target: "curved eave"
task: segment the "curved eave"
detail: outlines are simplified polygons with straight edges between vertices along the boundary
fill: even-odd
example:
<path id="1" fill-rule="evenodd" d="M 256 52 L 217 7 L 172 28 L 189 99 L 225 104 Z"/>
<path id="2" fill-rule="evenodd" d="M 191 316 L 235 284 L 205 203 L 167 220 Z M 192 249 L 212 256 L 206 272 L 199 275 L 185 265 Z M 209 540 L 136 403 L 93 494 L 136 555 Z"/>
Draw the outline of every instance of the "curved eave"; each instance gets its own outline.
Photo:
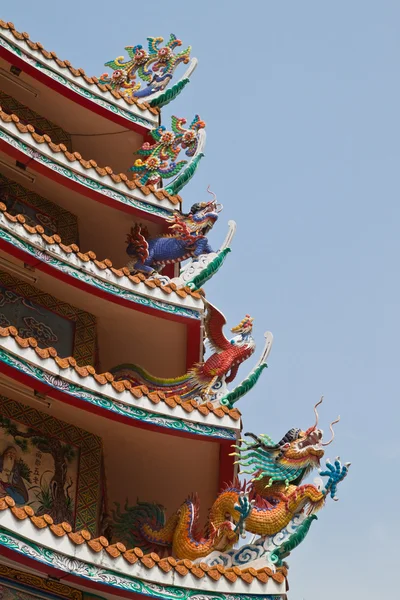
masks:
<path id="1" fill-rule="evenodd" d="M 176 321 L 188 323 L 200 321 L 204 310 L 203 303 L 200 297 L 196 298 L 191 292 L 187 293 L 183 290 L 172 291 L 168 286 L 150 287 L 150 282 L 142 281 L 133 284 L 135 278 L 127 276 L 121 271 L 98 267 L 95 260 L 82 260 L 74 253 L 67 253 L 58 244 L 48 244 L 42 236 L 37 233 L 30 234 L 20 222 L 8 222 L 4 214 L 0 212 L 0 249 L 31 266 L 73 286 L 112 302 L 143 312 L 166 317 Z"/>
<path id="2" fill-rule="evenodd" d="M 66 531 L 60 531 L 57 538 L 48 526 L 40 529 L 33 525 L 27 515 L 18 521 L 10 510 L 2 509 L 0 513 L 0 544 L 3 554 L 10 560 L 22 563 L 26 566 L 60 578 L 66 583 L 74 583 L 114 595 L 128 597 L 137 594 L 153 598 L 169 598 L 169 600 L 185 600 L 209 597 L 222 600 L 272 599 L 280 596 L 284 599 L 287 586 L 285 577 L 279 572 L 280 578 L 269 570 L 261 577 L 261 569 L 253 574 L 246 572 L 245 567 L 232 575 L 224 570 L 210 569 L 206 572 L 189 561 L 174 561 L 177 568 L 173 568 L 170 563 L 163 568 L 150 555 L 142 561 L 134 553 L 130 561 L 114 546 L 107 551 L 98 540 L 93 544 L 99 550 L 92 550 L 88 543 L 74 544 Z"/>
<path id="3" fill-rule="evenodd" d="M 129 104 L 122 96 L 117 97 L 103 86 L 99 87 L 79 70 L 73 69 L 75 76 L 63 61 L 53 57 L 54 53 L 43 52 L 23 36 L 17 40 L 13 34 L 14 29 L 0 27 L 0 56 L 20 68 L 28 74 L 64 96 L 112 121 L 137 131 L 145 133 L 159 125 L 159 112 L 145 105 Z M 65 64 L 63 68 L 60 64 Z"/>
<path id="4" fill-rule="evenodd" d="M 0 149 L 13 159 L 25 163 L 29 160 L 29 167 L 25 172 L 34 176 L 36 171 L 53 179 L 57 182 L 97 201 L 131 214 L 141 215 L 145 214 L 147 219 L 158 222 L 162 222 L 179 208 L 179 200 L 175 203 L 161 191 L 152 191 L 146 186 L 129 188 L 124 181 L 117 182 L 105 172 L 101 177 L 95 167 L 85 167 L 71 154 L 69 160 L 68 153 L 52 151 L 48 143 L 38 143 L 29 132 L 21 132 L 13 120 L 6 122 L 0 119 Z"/>
<path id="5" fill-rule="evenodd" d="M 133 426 L 159 430 L 168 433 L 197 438 L 199 436 L 220 441 L 232 442 L 236 440 L 241 426 L 240 418 L 235 419 L 226 411 L 220 409 L 201 411 L 194 401 L 179 404 L 175 401 L 164 397 L 158 393 L 136 393 L 113 384 L 103 378 L 102 383 L 84 368 L 71 366 L 67 359 L 43 358 L 43 350 L 32 347 L 24 339 L 24 347 L 20 346 L 12 336 L 0 337 L 0 372 L 40 392 L 77 407 Z"/>

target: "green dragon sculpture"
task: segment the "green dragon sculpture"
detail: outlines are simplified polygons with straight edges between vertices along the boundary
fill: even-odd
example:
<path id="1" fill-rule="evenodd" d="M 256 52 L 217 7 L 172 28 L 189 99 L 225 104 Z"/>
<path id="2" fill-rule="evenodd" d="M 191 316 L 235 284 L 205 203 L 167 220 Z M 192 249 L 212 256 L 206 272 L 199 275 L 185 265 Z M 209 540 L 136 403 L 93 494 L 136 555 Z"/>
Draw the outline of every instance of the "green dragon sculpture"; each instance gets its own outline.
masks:
<path id="1" fill-rule="evenodd" d="M 315 407 L 316 423 L 307 430 L 292 429 L 276 444 L 266 435 L 245 434 L 252 442 L 240 440 L 240 445 L 235 446 L 237 461 L 252 478 L 248 484 L 236 481 L 221 492 L 211 507 L 206 527 L 203 532 L 199 532 L 199 508 L 197 496 L 190 496 L 173 515 L 167 519 L 163 507 L 157 504 L 141 502 L 130 508 L 127 504 L 123 512 L 118 504 L 113 514 L 115 535 L 131 545 L 140 547 L 145 552 L 155 551 L 161 555 L 172 554 L 181 559 L 186 558 L 192 560 L 200 559 L 215 551 L 225 552 L 232 548 L 244 531 L 263 537 L 274 536 L 288 526 L 293 518 L 301 514 L 312 515 L 323 507 L 328 496 L 335 499 L 338 484 L 346 477 L 350 463 L 342 465 L 338 458 L 332 463 L 326 461 L 326 469 L 319 474 L 328 478 L 324 487 L 301 482 L 313 469 L 318 468 L 324 453 L 324 447 L 330 444 L 334 439 L 333 425 L 337 420 L 330 424 L 332 439 L 323 443 L 323 432 L 317 428 L 318 422 L 317 406 L 322 400 Z M 296 537 L 304 538 L 312 518 L 303 526 L 304 532 Z M 298 544 L 293 540 L 287 544 L 286 551 Z M 280 561 L 279 552 L 275 560 Z"/>

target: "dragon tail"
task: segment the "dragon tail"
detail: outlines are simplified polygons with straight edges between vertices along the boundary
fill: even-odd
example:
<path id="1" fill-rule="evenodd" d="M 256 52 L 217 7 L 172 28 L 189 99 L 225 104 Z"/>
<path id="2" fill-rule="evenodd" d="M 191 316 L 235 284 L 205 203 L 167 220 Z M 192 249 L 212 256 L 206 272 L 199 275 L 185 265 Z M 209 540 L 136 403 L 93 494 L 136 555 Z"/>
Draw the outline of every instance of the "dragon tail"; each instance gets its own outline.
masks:
<path id="1" fill-rule="evenodd" d="M 163 392 L 168 395 L 174 395 L 179 394 L 183 396 L 191 394 L 194 390 L 196 381 L 191 371 L 177 378 L 159 378 L 154 376 L 139 366 L 132 364 L 123 364 L 115 367 L 110 370 L 113 376 L 115 381 L 120 381 L 127 380 L 133 385 L 144 385 L 151 389 L 156 389 Z"/>
<path id="2" fill-rule="evenodd" d="M 145 553 L 156 552 L 161 555 L 171 552 L 173 532 L 176 526 L 177 515 L 175 515 L 166 521 L 165 508 L 158 504 L 138 501 L 137 505 L 130 507 L 126 502 L 123 513 L 118 502 L 116 508 L 112 513 L 114 523 L 113 528 L 113 533 L 116 538 L 123 540 L 126 545 L 130 548 L 138 547 Z"/>
<path id="3" fill-rule="evenodd" d="M 146 238 L 148 237 L 149 233 L 147 228 L 143 227 L 139 224 L 135 224 L 135 226 L 131 227 L 131 231 L 127 236 L 126 243 L 128 244 L 126 252 L 129 256 L 135 258 L 139 258 L 143 262 L 148 258 L 149 254 L 149 246 Z"/>

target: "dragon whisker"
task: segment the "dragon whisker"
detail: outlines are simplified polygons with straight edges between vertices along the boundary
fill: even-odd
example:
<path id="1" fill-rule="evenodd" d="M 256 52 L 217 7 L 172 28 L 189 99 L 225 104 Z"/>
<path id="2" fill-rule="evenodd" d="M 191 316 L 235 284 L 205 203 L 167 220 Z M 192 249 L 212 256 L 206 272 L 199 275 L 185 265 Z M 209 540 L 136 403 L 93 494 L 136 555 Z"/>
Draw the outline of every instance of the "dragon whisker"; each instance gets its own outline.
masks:
<path id="1" fill-rule="evenodd" d="M 319 421 L 319 417 L 317 409 L 318 406 L 323 402 L 324 396 L 321 396 L 320 400 L 316 403 L 314 407 L 315 419 L 315 424 L 309 428 L 307 429 L 306 433 L 307 435 L 311 433 L 316 430 Z"/>
<path id="2" fill-rule="evenodd" d="M 333 428 L 333 425 L 339 422 L 340 420 L 340 416 L 338 416 L 338 418 L 331 423 L 330 426 L 330 430 L 332 435 L 331 439 L 327 442 L 325 443 L 320 444 L 325 447 L 329 445 L 333 442 L 335 435 Z"/>

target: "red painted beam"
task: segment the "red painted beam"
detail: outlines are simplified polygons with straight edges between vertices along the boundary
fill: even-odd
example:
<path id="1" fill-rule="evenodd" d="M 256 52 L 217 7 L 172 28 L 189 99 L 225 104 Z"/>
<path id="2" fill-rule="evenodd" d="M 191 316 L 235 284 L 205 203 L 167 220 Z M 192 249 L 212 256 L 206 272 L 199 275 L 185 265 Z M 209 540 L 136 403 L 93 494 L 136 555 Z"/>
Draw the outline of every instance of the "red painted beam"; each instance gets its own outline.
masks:
<path id="1" fill-rule="evenodd" d="M 170 429 L 147 423 L 122 415 L 79 399 L 69 394 L 37 380 L 33 377 L 14 368 L 0 361 L 0 372 L 11 379 L 17 381 L 31 389 L 51 398 L 58 400 L 66 404 L 102 417 L 134 427 L 164 434 L 202 441 L 207 441 L 215 443 L 218 439 L 206 436 L 201 436 L 180 430 Z M 228 450 L 232 441 L 224 441 L 221 445 L 226 445 Z"/>
<path id="2" fill-rule="evenodd" d="M 0 47 L 0 57 L 12 65 L 14 65 L 29 76 L 45 85 L 47 87 L 52 89 L 57 93 L 69 99 L 88 110 L 97 114 L 110 121 L 114 122 L 119 125 L 136 132 L 144 136 L 148 136 L 148 128 L 112 112 L 72 90 L 47 75 L 40 70 L 33 67 L 3 47 Z M 93 83 L 93 94 L 96 96 L 97 86 Z M 108 101 L 100 92 L 99 97 L 103 100 Z M 78 78 L 74 85 L 80 86 Z M 126 110 L 129 112 L 128 104 Z M 113 104 L 110 97 L 110 104 Z"/>
<path id="3" fill-rule="evenodd" d="M 92 295 L 99 297 L 109 302 L 115 303 L 125 307 L 131 310 L 136 310 L 143 313 L 180 323 L 186 326 L 186 371 L 200 360 L 201 320 L 188 318 L 163 312 L 138 303 L 131 302 L 125 299 L 99 289 L 96 287 L 81 281 L 67 274 L 44 262 L 38 260 L 30 254 L 15 247 L 10 243 L 0 239 L 0 249 L 26 264 L 55 278 L 56 279 Z"/>
<path id="4" fill-rule="evenodd" d="M 28 568 L 33 569 L 39 572 L 69 585 L 73 587 L 75 585 L 83 586 L 90 590 L 95 590 L 101 594 L 114 595 L 117 597 L 122 597 L 132 599 L 149 600 L 149 596 L 140 594 L 111 586 L 112 585 L 93 582 L 88 579 L 74 575 L 47 565 L 7 548 L 1 547 L 1 552 L 4 557 Z"/>
<path id="5" fill-rule="evenodd" d="M 38 260 L 30 254 L 17 248 L 11 243 L 0 239 L 0 249 L 16 258 L 26 264 L 55 278 L 67 284 L 77 288 L 87 293 L 101 298 L 109 302 L 115 303 L 133 310 L 161 318 L 181 323 L 191 327 L 191 331 L 192 335 L 187 337 L 191 338 L 190 347 L 194 346 L 195 341 L 196 329 L 200 330 L 201 323 L 199 319 L 192 319 L 178 315 L 171 314 L 163 311 L 148 307 L 139 303 L 135 303 L 110 293 L 103 291 L 92 285 L 81 281 L 61 271 L 45 262 Z M 193 361 L 198 360 L 198 350 Z M 197 339 L 200 339 L 198 334 Z"/>
<path id="6" fill-rule="evenodd" d="M 143 219 L 162 224 L 165 228 L 165 217 L 155 215 L 115 200 L 107 196 L 89 188 L 79 183 L 74 181 L 33 159 L 32 159 L 3 140 L 0 140 L 0 151 L 2 151 L 13 159 L 29 165 L 29 169 L 37 172 L 65 187 L 91 199 L 128 214 L 131 214 Z M 177 210 L 180 208 L 177 205 Z"/>
<path id="7" fill-rule="evenodd" d="M 235 457 L 229 455 L 235 451 L 232 446 L 236 443 L 232 440 L 230 440 L 220 444 L 219 463 L 219 475 L 218 488 L 219 492 L 223 490 L 226 485 L 232 483 L 235 477 L 235 471 L 236 471 L 234 463 Z"/>

